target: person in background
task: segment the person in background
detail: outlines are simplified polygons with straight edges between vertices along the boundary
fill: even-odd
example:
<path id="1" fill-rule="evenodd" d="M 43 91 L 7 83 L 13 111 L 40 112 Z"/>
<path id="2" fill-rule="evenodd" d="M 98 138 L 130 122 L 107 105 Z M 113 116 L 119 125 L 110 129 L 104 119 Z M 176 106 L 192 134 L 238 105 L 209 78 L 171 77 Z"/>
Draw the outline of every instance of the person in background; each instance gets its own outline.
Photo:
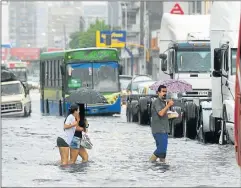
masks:
<path id="1" fill-rule="evenodd" d="M 69 153 L 70 149 L 69 146 L 72 140 L 75 133 L 76 127 L 77 126 L 79 122 L 75 119 L 78 117 L 79 113 L 79 109 L 77 105 L 71 105 L 70 109 L 69 110 L 69 114 L 65 120 L 62 134 L 57 138 L 57 145 L 59 148 L 59 150 L 61 158 L 61 165 L 67 165 L 68 163 L 69 157 Z"/>
<path id="2" fill-rule="evenodd" d="M 166 99 L 167 90 L 166 86 L 162 85 L 160 85 L 158 89 L 158 97 L 153 101 L 152 106 L 152 118 L 151 125 L 152 133 L 156 143 L 156 149 L 153 154 L 150 158 L 150 161 L 153 162 L 157 160 L 159 158 L 161 162 L 165 162 L 166 155 L 168 142 L 169 124 L 169 122 L 167 112 L 170 107 L 174 105 L 174 102 L 170 99 L 168 103 L 164 100 Z"/>
<path id="3" fill-rule="evenodd" d="M 75 132 L 72 140 L 70 146 L 70 164 L 74 164 L 76 162 L 78 155 L 80 155 L 82 159 L 82 162 L 87 162 L 88 160 L 88 154 L 85 148 L 80 145 L 80 144 L 82 137 L 82 131 L 87 132 L 89 126 L 87 121 L 85 117 L 85 109 L 84 104 L 79 104 L 79 110 L 80 108 L 79 114 L 77 118 L 78 123 L 79 121 L 78 128 Z"/>

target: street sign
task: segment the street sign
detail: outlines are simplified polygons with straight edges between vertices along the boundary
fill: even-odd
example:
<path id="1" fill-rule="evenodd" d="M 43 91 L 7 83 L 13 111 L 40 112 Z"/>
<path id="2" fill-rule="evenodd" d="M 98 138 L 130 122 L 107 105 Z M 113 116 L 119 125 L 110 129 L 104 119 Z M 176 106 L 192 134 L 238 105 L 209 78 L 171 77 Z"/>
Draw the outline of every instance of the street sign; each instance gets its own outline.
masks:
<path id="1" fill-rule="evenodd" d="M 184 13 L 184 12 L 181 7 L 178 3 L 176 3 L 170 12 L 172 14 L 179 14 L 183 15 Z"/>
<path id="2" fill-rule="evenodd" d="M 118 30 L 116 31 L 96 31 L 96 47 L 105 47 L 120 48 L 124 48 L 126 44 L 126 31 Z"/>

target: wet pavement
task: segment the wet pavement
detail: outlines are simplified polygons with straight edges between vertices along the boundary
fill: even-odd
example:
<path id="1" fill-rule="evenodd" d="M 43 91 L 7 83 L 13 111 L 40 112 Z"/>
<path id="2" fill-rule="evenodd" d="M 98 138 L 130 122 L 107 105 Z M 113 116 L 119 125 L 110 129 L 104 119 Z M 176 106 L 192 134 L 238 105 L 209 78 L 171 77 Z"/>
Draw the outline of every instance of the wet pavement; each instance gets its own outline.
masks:
<path id="1" fill-rule="evenodd" d="M 169 166 L 165 166 L 149 163 L 148 159 L 155 148 L 155 144 L 148 126 L 140 126 L 134 123 L 126 123 L 125 112 L 120 116 L 114 117 L 89 117 L 89 135 L 94 145 L 93 149 L 89 150 L 90 162 L 83 164 L 80 163 L 81 159 L 78 159 L 78 164 L 63 168 L 56 165 L 60 158 L 56 143 L 56 139 L 61 130 L 64 118 L 40 116 L 39 108 L 39 94 L 36 92 L 32 92 L 32 100 L 33 112 L 31 117 L 14 119 L 15 118 L 7 118 L 2 119 L 2 186 L 59 186 L 63 187 L 68 186 L 76 187 L 93 186 L 162 186 L 205 186 L 240 187 L 241 179 L 240 169 L 236 165 L 234 150 L 232 145 L 218 146 L 220 145 L 204 145 L 192 140 L 183 139 L 169 139 L 168 158 Z"/>

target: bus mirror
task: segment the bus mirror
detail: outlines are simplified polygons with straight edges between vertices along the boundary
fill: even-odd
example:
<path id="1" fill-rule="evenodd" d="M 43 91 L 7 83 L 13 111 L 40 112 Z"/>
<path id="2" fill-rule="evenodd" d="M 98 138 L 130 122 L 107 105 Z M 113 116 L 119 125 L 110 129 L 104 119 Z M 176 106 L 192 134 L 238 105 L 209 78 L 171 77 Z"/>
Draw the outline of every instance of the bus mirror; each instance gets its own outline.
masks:
<path id="1" fill-rule="evenodd" d="M 118 69 L 119 69 L 118 72 L 119 70 L 119 75 L 122 75 L 123 71 L 123 66 L 119 64 Z"/>
<path id="2" fill-rule="evenodd" d="M 161 65 L 161 69 L 163 72 L 167 71 L 167 60 L 162 60 Z"/>
<path id="3" fill-rule="evenodd" d="M 215 48 L 214 51 L 214 70 L 218 72 L 220 72 L 222 67 L 222 50 L 219 48 Z"/>
<path id="4" fill-rule="evenodd" d="M 65 66 L 61 65 L 60 66 L 61 75 L 64 75 L 64 67 Z"/>

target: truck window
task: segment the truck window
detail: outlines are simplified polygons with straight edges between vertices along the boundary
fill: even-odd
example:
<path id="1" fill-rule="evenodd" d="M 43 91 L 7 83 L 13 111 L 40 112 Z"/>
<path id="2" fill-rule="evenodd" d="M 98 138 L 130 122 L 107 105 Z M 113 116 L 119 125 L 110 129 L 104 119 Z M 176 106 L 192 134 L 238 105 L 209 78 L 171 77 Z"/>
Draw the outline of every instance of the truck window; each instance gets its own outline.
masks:
<path id="1" fill-rule="evenodd" d="M 210 50 L 206 50 L 208 51 L 177 51 L 176 66 L 175 65 L 176 72 L 198 72 L 210 72 L 211 66 L 211 54 Z"/>
<path id="2" fill-rule="evenodd" d="M 231 74 L 234 75 L 236 74 L 236 61 L 237 49 L 231 49 Z"/>

